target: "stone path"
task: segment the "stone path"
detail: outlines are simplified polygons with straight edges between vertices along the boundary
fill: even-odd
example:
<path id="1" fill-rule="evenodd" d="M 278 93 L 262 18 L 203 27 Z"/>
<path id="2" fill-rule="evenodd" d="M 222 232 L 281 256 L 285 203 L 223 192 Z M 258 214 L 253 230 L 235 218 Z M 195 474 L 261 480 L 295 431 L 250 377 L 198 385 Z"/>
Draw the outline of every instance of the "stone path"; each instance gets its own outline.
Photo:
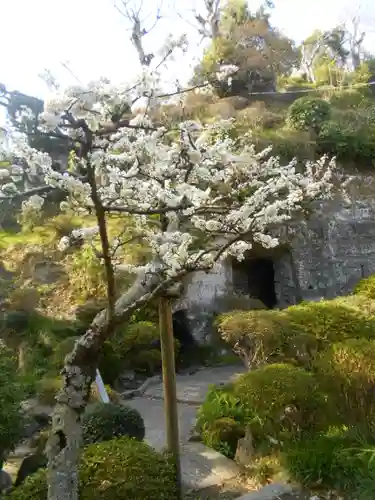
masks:
<path id="1" fill-rule="evenodd" d="M 199 406 L 204 400 L 210 385 L 225 384 L 246 371 L 240 366 L 230 367 L 222 367 L 202 369 L 191 375 L 177 375 L 177 392 L 181 448 L 182 479 L 185 486 L 190 489 L 202 489 L 225 482 L 238 474 L 239 470 L 234 462 L 200 443 L 187 442 L 196 421 L 196 413 Z M 144 419 L 146 428 L 146 441 L 157 450 L 162 450 L 166 445 L 163 392 L 162 384 L 158 383 L 149 387 L 143 396 L 126 402 L 126 403 L 139 411 Z"/>

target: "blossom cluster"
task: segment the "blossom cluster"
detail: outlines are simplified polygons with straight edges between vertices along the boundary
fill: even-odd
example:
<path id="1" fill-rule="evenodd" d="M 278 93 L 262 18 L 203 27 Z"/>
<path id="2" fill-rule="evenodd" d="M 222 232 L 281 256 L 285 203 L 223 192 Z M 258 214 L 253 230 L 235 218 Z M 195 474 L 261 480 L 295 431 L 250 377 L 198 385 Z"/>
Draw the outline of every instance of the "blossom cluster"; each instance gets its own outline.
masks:
<path id="1" fill-rule="evenodd" d="M 242 259 L 254 244 L 269 248 L 276 247 L 280 242 L 277 229 L 303 217 L 306 209 L 315 201 L 332 197 L 335 192 L 335 163 L 325 158 L 313 163 L 308 162 L 303 169 L 298 168 L 295 161 L 284 164 L 268 150 L 257 153 L 249 142 L 243 141 L 240 145 L 226 132 L 234 124 L 229 120 L 206 126 L 192 120 L 181 123 L 172 138 L 165 128 L 154 127 L 145 113 L 136 117 L 129 123 L 105 129 L 110 109 L 134 102 L 134 93 L 125 85 L 114 88 L 107 80 L 91 83 L 87 88 L 73 87 L 47 102 L 43 118 L 52 129 L 58 125 L 68 136 L 73 131 L 64 120 L 66 109 L 76 121 L 84 119 L 94 138 L 86 157 L 73 159 L 69 172 L 54 172 L 50 157 L 29 147 L 24 138 L 12 143 L 13 155 L 23 159 L 24 170 L 39 176 L 39 183 L 66 191 L 69 196 L 63 204 L 63 209 L 86 210 L 93 208 L 92 187 L 86 178 L 78 175 L 78 170 L 93 169 L 97 193 L 106 214 L 121 214 L 132 217 L 139 234 L 151 250 L 159 271 L 168 276 L 176 276 L 184 269 L 210 269 L 216 261 L 230 257 Z M 24 206 L 39 205 L 41 200 L 34 198 Z M 8 175 L 0 169 L 0 194 L 2 179 L 7 180 Z M 69 244 L 67 239 L 59 244 L 63 250 Z M 86 238 L 82 233 L 72 238 Z"/>

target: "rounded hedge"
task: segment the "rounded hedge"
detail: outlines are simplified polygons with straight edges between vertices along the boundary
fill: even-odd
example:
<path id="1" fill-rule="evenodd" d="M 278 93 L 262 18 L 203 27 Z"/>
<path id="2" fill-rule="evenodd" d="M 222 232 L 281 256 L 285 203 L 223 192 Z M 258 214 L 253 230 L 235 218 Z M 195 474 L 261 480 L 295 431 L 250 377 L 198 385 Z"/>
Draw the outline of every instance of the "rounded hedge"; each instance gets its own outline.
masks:
<path id="1" fill-rule="evenodd" d="M 354 290 L 355 294 L 364 296 L 369 299 L 375 299 L 375 275 L 372 275 L 367 278 L 360 280 L 358 284 L 356 286 Z"/>
<path id="2" fill-rule="evenodd" d="M 216 322 L 221 338 L 235 348 L 237 354 L 252 368 L 260 364 L 276 362 L 285 362 L 309 367 L 318 353 L 323 351 L 333 343 L 351 338 L 375 339 L 375 308 L 369 299 L 363 299 L 361 304 L 356 301 L 360 295 L 330 300 L 325 300 L 318 302 L 306 302 L 281 310 L 269 310 L 235 311 L 221 315 Z"/>
<path id="3" fill-rule="evenodd" d="M 99 442 L 108 441 L 121 436 L 127 436 L 142 441 L 145 436 L 145 427 L 143 419 L 138 411 L 132 408 L 117 404 L 111 403 L 97 403 L 87 408 L 82 418 L 82 429 L 83 441 L 85 445 Z"/>
<path id="4" fill-rule="evenodd" d="M 364 339 L 349 339 L 342 342 L 335 343 L 320 355 L 316 360 L 313 367 L 319 380 L 327 395 L 330 402 L 342 424 L 360 426 L 363 430 L 367 429 L 372 433 L 375 429 L 375 341 Z"/>
<path id="5" fill-rule="evenodd" d="M 293 102 L 288 111 L 288 121 L 292 127 L 298 130 L 313 130 L 318 132 L 323 124 L 324 123 L 329 120 L 331 113 L 331 108 L 329 103 L 323 99 L 307 97 L 302 97 Z"/>
<path id="6" fill-rule="evenodd" d="M 124 437 L 119 439 L 91 445 L 84 450 L 81 457 L 79 469 L 79 500 L 148 500 L 152 499 L 165 500 L 173 500 L 177 498 L 175 479 L 175 469 L 173 463 L 164 456 L 145 444 L 135 440 Z M 41 470 L 28 478 L 10 494 L 10 498 L 16 500 L 47 500 L 47 491 L 46 470 Z"/>
<path id="7" fill-rule="evenodd" d="M 295 436 L 305 431 L 314 430 L 326 424 L 325 405 L 324 397 L 319 388 L 317 380 L 313 374 L 301 368 L 288 364 L 273 364 L 264 366 L 240 376 L 233 384 L 233 392 L 247 412 L 248 416 L 248 422 L 255 436 L 260 438 L 268 434 L 275 437 L 281 433 Z"/>

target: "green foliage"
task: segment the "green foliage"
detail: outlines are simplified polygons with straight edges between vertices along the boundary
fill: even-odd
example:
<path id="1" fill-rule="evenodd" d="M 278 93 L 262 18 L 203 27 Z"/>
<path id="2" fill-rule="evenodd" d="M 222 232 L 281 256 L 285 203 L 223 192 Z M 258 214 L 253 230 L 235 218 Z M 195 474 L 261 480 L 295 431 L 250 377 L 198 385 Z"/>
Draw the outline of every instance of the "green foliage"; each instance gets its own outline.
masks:
<path id="1" fill-rule="evenodd" d="M 209 390 L 203 403 L 198 410 L 196 426 L 197 431 L 201 433 L 212 428 L 216 421 L 224 418 L 228 418 L 242 424 L 246 421 L 246 416 L 245 409 L 240 399 L 235 395 L 234 395 L 232 386 L 229 385 L 225 387 L 220 387 L 212 386 Z"/>
<path id="2" fill-rule="evenodd" d="M 172 500 L 177 497 L 174 470 L 173 464 L 146 444 L 124 438 L 90 446 L 84 451 L 83 463 L 80 470 L 81 489 L 80 487 L 80 500 L 91 500 L 99 495 L 101 500 L 148 500 L 152 498 L 157 498 L 161 500 Z"/>
<path id="3" fill-rule="evenodd" d="M 330 402 L 342 424 L 359 427 L 371 435 L 375 429 L 375 396 L 374 392 L 375 382 L 375 341 L 363 339 L 349 339 L 342 342 L 334 343 L 316 359 L 313 367 L 326 393 Z"/>
<path id="4" fill-rule="evenodd" d="M 324 347 L 331 342 L 352 338 L 375 338 L 375 322 L 373 318 L 369 317 L 359 309 L 355 309 L 346 305 L 340 300 L 336 299 L 332 300 L 323 300 L 319 302 L 304 302 L 298 305 L 293 306 L 285 310 L 286 316 L 292 327 L 303 333 L 310 333 L 318 340 L 320 345 Z"/>
<path id="5" fill-rule="evenodd" d="M 102 352 L 99 367 L 103 377 L 108 383 L 113 383 L 120 374 L 126 370 L 130 370 L 150 376 L 161 370 L 161 355 L 159 341 L 160 337 L 158 327 L 153 323 L 149 321 L 139 321 L 141 322 L 131 323 L 124 328 L 118 330 L 113 338 L 106 343 Z M 177 353 L 180 345 L 175 340 L 175 348 Z"/>
<path id="6" fill-rule="evenodd" d="M 367 278 L 365 278 L 359 281 L 355 288 L 354 293 L 358 295 L 363 296 L 369 299 L 375 299 L 375 275 L 372 275 Z"/>
<path id="7" fill-rule="evenodd" d="M 63 368 L 65 359 L 67 355 L 71 353 L 77 340 L 80 338 L 75 336 L 73 337 L 69 337 L 63 340 L 57 344 L 54 350 L 53 354 L 51 358 L 51 363 L 54 369 L 58 372 Z"/>
<path id="8" fill-rule="evenodd" d="M 268 434 L 275 438 L 286 437 L 294 439 L 303 432 L 323 426 L 325 420 L 324 397 L 313 374 L 308 372 L 301 368 L 286 364 L 273 364 L 264 366 L 240 376 L 233 384 L 233 393 L 240 401 L 247 415 L 253 415 L 249 423 L 256 438 L 263 438 Z"/>
<path id="9" fill-rule="evenodd" d="M 88 300 L 92 297 L 102 297 L 105 293 L 105 273 L 104 268 L 91 246 L 84 246 L 81 250 L 75 253 L 71 257 L 69 277 L 71 290 L 77 301 L 82 303 Z"/>
<path id="10" fill-rule="evenodd" d="M 55 399 L 57 394 L 62 387 L 62 377 L 45 377 L 38 382 L 36 386 L 36 392 L 39 402 L 53 407 L 56 403 Z"/>
<path id="11" fill-rule="evenodd" d="M 307 97 L 303 97 L 296 100 L 290 107 L 288 111 L 288 121 L 292 127 L 298 130 L 313 130 L 318 133 L 324 123 L 329 120 L 331 112 L 331 108 L 329 103 L 322 99 Z"/>
<path id="12" fill-rule="evenodd" d="M 344 90 L 334 92 L 330 97 L 330 102 L 332 107 L 345 110 L 351 109 L 358 110 L 358 108 L 364 108 L 373 105 L 373 102 L 367 97 L 359 90 L 353 89 L 342 89 Z"/>
<path id="13" fill-rule="evenodd" d="M 17 500 L 47 500 L 47 493 L 48 489 L 47 484 L 47 476 L 46 469 L 41 469 L 34 474 L 30 476 L 28 476 L 22 484 L 16 488 L 12 490 L 8 497 Z"/>
<path id="14" fill-rule="evenodd" d="M 204 429 L 202 433 L 202 439 L 203 443 L 230 458 L 234 458 L 236 451 L 238 440 L 244 436 L 244 428 L 240 423 L 228 417 L 223 417 L 213 422 L 211 426 Z"/>
<path id="15" fill-rule="evenodd" d="M 375 147 L 374 130 L 366 126 L 359 126 L 354 123 L 350 124 L 341 123 L 336 121 L 328 121 L 321 126 L 317 140 L 318 144 L 318 151 L 322 154 L 328 154 L 335 155 L 340 159 L 363 162 L 370 166 L 375 158 Z"/>
<path id="16" fill-rule="evenodd" d="M 110 403 L 98 403 L 88 408 L 82 418 L 82 423 L 83 441 L 85 445 L 104 441 L 108 441 L 117 437 L 126 436 L 142 441 L 145 435 L 145 428 L 143 419 L 137 410 L 122 405 Z"/>
<path id="17" fill-rule="evenodd" d="M 316 146 L 316 141 L 312 137 L 310 131 L 294 130 L 285 126 L 270 130 L 263 129 L 255 131 L 251 137 L 251 142 L 254 143 L 258 150 L 263 149 L 269 146 L 272 146 L 272 154 L 280 157 L 285 161 L 289 161 L 296 157 L 301 160 L 314 159 Z"/>
<path id="18" fill-rule="evenodd" d="M 122 438 L 102 443 L 91 445 L 83 451 L 79 471 L 80 486 L 79 496 L 80 500 L 91 500 L 95 499 L 106 500 L 148 500 L 152 499 L 173 500 L 177 498 L 174 468 L 172 462 L 145 444 L 128 438 Z M 20 500 L 47 500 L 47 490 L 46 471 L 42 470 L 27 479 L 23 484 L 12 491 L 9 499 Z"/>
<path id="19" fill-rule="evenodd" d="M 318 352 L 322 351 L 333 342 L 351 338 L 360 338 L 371 339 L 375 338 L 375 319 L 359 307 L 355 307 L 341 299 L 316 302 L 305 302 L 284 310 L 274 310 L 234 311 L 219 316 L 217 326 L 222 339 L 233 347 L 236 346 L 236 351 L 248 366 L 252 366 L 267 362 L 286 362 L 309 366 Z"/>
<path id="20" fill-rule="evenodd" d="M 6 452 L 12 451 L 18 442 L 22 434 L 23 426 L 23 419 L 20 404 L 24 396 L 23 388 L 17 373 L 17 365 L 16 360 L 12 357 L 12 353 L 3 346 L 0 346 L 0 458 L 2 458 Z"/>
<path id="21" fill-rule="evenodd" d="M 355 493 L 354 498 L 370 500 L 375 495 L 375 465 L 372 459 L 375 455 L 375 448 L 358 437 L 350 435 L 343 429 L 334 429 L 326 433 L 310 436 L 289 446 L 283 455 L 283 461 L 293 479 L 309 486 L 315 485 L 337 489 L 342 492 Z"/>

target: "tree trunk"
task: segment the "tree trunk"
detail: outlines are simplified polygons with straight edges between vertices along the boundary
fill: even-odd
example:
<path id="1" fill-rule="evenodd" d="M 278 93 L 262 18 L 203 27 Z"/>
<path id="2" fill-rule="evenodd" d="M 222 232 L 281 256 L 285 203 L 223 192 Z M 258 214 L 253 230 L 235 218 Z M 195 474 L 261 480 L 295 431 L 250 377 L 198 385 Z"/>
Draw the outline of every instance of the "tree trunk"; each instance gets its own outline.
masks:
<path id="1" fill-rule="evenodd" d="M 77 342 L 72 353 L 67 358 L 62 373 L 64 381 L 63 387 L 56 398 L 57 402 L 52 419 L 52 432 L 47 446 L 48 466 L 48 500 L 78 500 L 78 463 L 80 451 L 81 431 L 81 416 L 89 400 L 91 384 L 95 378 L 99 355 L 104 343 L 111 333 L 108 328 L 109 324 L 106 311 L 101 311 L 93 321 L 91 326 Z M 115 324 L 125 321 L 133 312 L 161 292 L 164 286 L 171 283 L 167 281 L 162 282 L 160 277 L 155 274 L 147 274 L 139 277 L 129 291 L 118 299 L 115 306 Z"/>

